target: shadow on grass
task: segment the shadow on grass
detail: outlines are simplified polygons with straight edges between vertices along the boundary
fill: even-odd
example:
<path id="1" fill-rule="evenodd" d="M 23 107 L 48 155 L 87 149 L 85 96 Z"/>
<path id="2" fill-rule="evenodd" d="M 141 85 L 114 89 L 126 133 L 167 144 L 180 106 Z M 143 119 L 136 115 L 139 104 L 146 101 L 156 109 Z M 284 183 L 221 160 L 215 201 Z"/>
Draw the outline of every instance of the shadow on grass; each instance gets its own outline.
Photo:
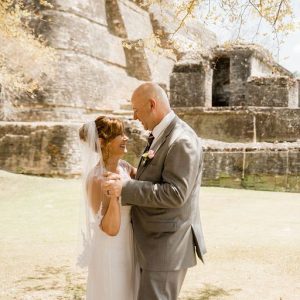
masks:
<path id="1" fill-rule="evenodd" d="M 224 297 L 231 296 L 236 292 L 241 291 L 241 289 L 234 289 L 226 290 L 217 286 L 209 284 L 205 284 L 204 287 L 193 292 L 193 293 L 182 298 L 179 299 L 184 300 L 205 300 L 220 299 L 220 297 Z"/>
<path id="2" fill-rule="evenodd" d="M 47 299 L 54 299 L 53 296 L 55 293 L 55 299 L 60 300 L 83 300 L 85 295 L 86 282 L 85 277 L 82 273 L 76 273 L 72 272 L 68 266 L 63 266 L 55 267 L 36 267 L 33 275 L 25 277 L 15 282 L 20 286 L 22 297 L 23 297 L 27 294 L 38 293 L 39 297 Z"/>

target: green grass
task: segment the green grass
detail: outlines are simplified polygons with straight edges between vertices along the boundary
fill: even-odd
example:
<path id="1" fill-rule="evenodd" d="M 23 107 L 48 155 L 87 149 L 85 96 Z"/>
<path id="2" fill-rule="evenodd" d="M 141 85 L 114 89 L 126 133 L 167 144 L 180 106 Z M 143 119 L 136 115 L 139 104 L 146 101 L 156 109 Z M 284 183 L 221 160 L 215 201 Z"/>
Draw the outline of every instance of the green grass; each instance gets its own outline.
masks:
<path id="1" fill-rule="evenodd" d="M 9 232 L 9 235 L 0 235 L 1 242 L 14 242 L 14 238 L 29 242 L 67 243 L 75 239 L 76 231 L 74 227 L 78 214 L 78 206 L 80 199 L 80 182 L 77 180 L 70 180 L 43 178 L 20 175 L 9 174 L 8 177 L 4 172 L 0 172 L 0 206 L 1 218 L 0 233 Z"/>
<path id="2" fill-rule="evenodd" d="M 78 226 L 78 210 L 81 192 L 80 180 L 69 180 L 18 175 L 0 171 L 0 260 L 5 272 L 1 272 L 0 281 L 4 283 L 4 288 L 1 289 L 0 296 L 4 295 L 6 299 L 26 299 L 26 295 L 35 295 L 33 299 L 71 299 L 80 299 L 79 295 L 84 294 L 84 273 L 79 272 L 74 267 L 76 251 Z"/>
<path id="3" fill-rule="evenodd" d="M 201 214 L 208 251 L 205 267 L 200 264 L 189 271 L 181 294 L 180 300 L 261 299 L 271 300 L 280 299 L 298 300 L 300 297 L 295 296 L 299 291 L 297 284 L 299 276 L 299 215 L 300 209 L 299 194 L 291 193 L 270 192 L 217 188 L 201 188 Z M 11 300 L 83 300 L 85 292 L 86 272 L 75 268 L 79 205 L 81 197 L 81 180 L 69 179 L 47 178 L 13 174 L 0 170 L 0 299 Z"/>

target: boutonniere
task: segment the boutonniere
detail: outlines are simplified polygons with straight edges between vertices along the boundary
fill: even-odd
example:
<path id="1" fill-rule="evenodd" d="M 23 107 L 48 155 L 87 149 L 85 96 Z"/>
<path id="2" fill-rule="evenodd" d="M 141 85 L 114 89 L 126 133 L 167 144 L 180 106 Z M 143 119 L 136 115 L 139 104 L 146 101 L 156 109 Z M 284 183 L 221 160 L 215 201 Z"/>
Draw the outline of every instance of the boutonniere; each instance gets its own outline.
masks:
<path id="1" fill-rule="evenodd" d="M 153 150 L 149 150 L 149 151 L 144 153 L 142 156 L 143 160 L 144 160 L 144 164 L 147 162 L 145 161 L 151 160 L 153 159 L 155 155 L 155 151 Z"/>

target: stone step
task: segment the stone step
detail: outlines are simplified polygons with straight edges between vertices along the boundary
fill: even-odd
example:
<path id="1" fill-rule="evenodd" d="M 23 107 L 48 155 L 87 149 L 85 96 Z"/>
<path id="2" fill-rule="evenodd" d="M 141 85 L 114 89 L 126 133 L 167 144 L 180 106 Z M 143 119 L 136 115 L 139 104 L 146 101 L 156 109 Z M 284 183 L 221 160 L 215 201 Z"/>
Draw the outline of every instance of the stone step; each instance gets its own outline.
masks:
<path id="1" fill-rule="evenodd" d="M 125 110 L 132 111 L 132 107 L 131 102 L 126 102 L 128 103 L 121 104 L 120 107 L 121 110 Z"/>

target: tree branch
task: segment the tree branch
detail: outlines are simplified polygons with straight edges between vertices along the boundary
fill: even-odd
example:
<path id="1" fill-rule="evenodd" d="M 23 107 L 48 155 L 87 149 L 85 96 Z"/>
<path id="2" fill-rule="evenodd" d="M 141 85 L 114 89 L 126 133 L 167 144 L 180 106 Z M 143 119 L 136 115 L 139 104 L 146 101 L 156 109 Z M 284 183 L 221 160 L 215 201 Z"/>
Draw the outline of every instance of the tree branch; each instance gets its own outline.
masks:
<path id="1" fill-rule="evenodd" d="M 282 0 L 281 1 L 279 5 L 278 9 L 274 22 L 273 21 L 273 25 L 274 27 L 278 19 L 281 8 L 284 1 Z"/>
<path id="2" fill-rule="evenodd" d="M 197 1 L 198 0 L 192 0 L 188 5 L 185 16 L 182 19 L 179 25 L 176 29 L 172 34 L 173 37 L 180 29 L 183 25 L 186 19 L 192 12 Z"/>

